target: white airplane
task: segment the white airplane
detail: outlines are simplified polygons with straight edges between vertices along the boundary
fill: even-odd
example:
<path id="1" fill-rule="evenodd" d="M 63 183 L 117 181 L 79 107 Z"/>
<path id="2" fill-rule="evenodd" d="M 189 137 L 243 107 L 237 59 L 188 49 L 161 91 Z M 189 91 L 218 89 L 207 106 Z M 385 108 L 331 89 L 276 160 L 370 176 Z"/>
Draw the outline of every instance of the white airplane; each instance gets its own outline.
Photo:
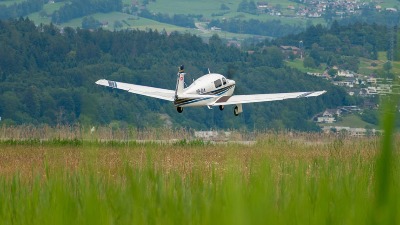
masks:
<path id="1" fill-rule="evenodd" d="M 234 108 L 234 115 L 237 116 L 243 112 L 242 104 L 248 103 L 273 101 L 296 98 L 313 97 L 324 94 L 327 91 L 305 92 L 279 93 L 269 94 L 237 95 L 233 95 L 235 87 L 235 81 L 225 78 L 223 75 L 215 73 L 211 73 L 204 75 L 196 80 L 188 87 L 184 89 L 184 78 L 185 76 L 184 67 L 183 65 L 179 67 L 179 71 L 177 75 L 177 82 L 175 90 L 171 90 L 152 87 L 125 83 L 101 79 L 96 82 L 96 84 L 127 91 L 131 93 L 152 97 L 173 102 L 179 113 L 182 113 L 185 107 L 191 107 L 206 106 L 211 109 L 214 106 L 218 106 L 220 110 L 223 110 L 226 105 L 236 105 Z"/>

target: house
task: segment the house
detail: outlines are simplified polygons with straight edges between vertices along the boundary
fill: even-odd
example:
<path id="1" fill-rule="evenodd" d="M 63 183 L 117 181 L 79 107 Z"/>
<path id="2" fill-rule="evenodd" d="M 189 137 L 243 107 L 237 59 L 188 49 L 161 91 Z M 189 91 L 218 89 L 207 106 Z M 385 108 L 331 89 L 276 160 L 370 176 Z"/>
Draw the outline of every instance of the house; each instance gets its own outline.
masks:
<path id="1" fill-rule="evenodd" d="M 221 31 L 221 28 L 214 26 L 210 28 L 212 29 L 210 30 L 217 31 Z"/>
<path id="2" fill-rule="evenodd" d="M 371 76 L 367 79 L 367 83 L 374 84 L 378 83 L 377 82 L 377 78 L 376 78 L 372 76 Z"/>
<path id="3" fill-rule="evenodd" d="M 292 5 L 288 5 L 287 8 L 289 10 L 295 10 L 295 7 Z"/>
<path id="4" fill-rule="evenodd" d="M 286 55 L 291 53 L 295 55 L 297 55 L 301 53 L 301 49 L 295 46 L 280 46 L 282 53 L 284 53 Z"/>
<path id="5" fill-rule="evenodd" d="M 376 135 L 382 133 L 383 133 L 382 130 L 371 129 L 359 128 L 344 127 L 338 126 L 325 126 L 321 129 L 325 132 L 323 133 L 329 133 L 333 132 L 336 133 L 340 133 L 344 132 L 349 135 L 351 136 L 360 137 L 368 135 Z"/>
<path id="6" fill-rule="evenodd" d="M 314 13 L 309 13 L 308 16 L 310 18 L 317 18 L 321 17 L 321 14 L 317 12 L 312 12 Z"/>
<path id="7" fill-rule="evenodd" d="M 238 41 L 233 40 L 229 40 L 227 44 L 228 47 L 233 47 L 240 48 L 241 47 L 241 43 Z"/>
<path id="8" fill-rule="evenodd" d="M 100 23 L 103 28 L 107 28 L 109 23 L 107 22 L 109 21 L 101 21 Z"/>
<path id="9" fill-rule="evenodd" d="M 320 114 L 315 117 L 314 116 L 314 121 L 318 122 L 319 123 L 334 123 L 336 120 L 336 116 L 338 117 L 340 116 L 342 112 L 341 109 L 327 109 L 322 113 Z"/>
<path id="10" fill-rule="evenodd" d="M 347 79 L 340 81 L 334 81 L 333 84 L 339 86 L 348 87 L 352 88 L 353 86 L 357 84 L 357 79 L 355 78 L 347 78 Z"/>
<path id="11" fill-rule="evenodd" d="M 307 75 L 321 77 L 324 75 L 320 73 L 318 73 L 314 72 L 316 73 L 311 72 L 307 72 Z"/>
<path id="12" fill-rule="evenodd" d="M 364 96 L 364 97 L 368 95 L 368 91 L 367 88 L 361 88 L 359 92 L 358 93 L 359 96 Z"/>
<path id="13" fill-rule="evenodd" d="M 366 88 L 367 94 L 368 95 L 377 95 L 378 93 L 376 89 L 376 87 L 368 87 Z"/>
<path id="14" fill-rule="evenodd" d="M 231 132 L 227 132 L 209 131 L 195 131 L 194 134 L 196 138 L 204 140 L 228 140 L 231 135 Z"/>
<path id="15" fill-rule="evenodd" d="M 323 116 L 319 116 L 318 118 L 317 116 L 317 122 L 320 123 L 334 123 L 336 121 L 334 117 Z"/>
<path id="16" fill-rule="evenodd" d="M 268 2 L 257 2 L 256 5 L 257 3 L 257 8 L 262 9 L 267 9 L 268 7 Z"/>
<path id="17" fill-rule="evenodd" d="M 352 71 L 344 70 L 338 70 L 337 75 L 338 76 L 342 77 L 346 77 L 350 78 L 354 77 L 354 73 L 350 72 Z"/>
<path id="18" fill-rule="evenodd" d="M 322 116 L 332 117 L 337 116 L 339 117 L 339 115 L 340 117 L 342 112 L 341 109 L 326 109 L 322 114 Z"/>
<path id="19" fill-rule="evenodd" d="M 392 85 L 388 84 L 379 84 L 376 88 L 376 92 L 377 90 L 378 94 L 383 94 L 392 93 L 392 88 L 391 90 Z"/>
<path id="20" fill-rule="evenodd" d="M 358 112 L 362 110 L 357 106 L 355 105 L 351 106 L 344 106 L 339 109 L 343 111 L 342 112 L 346 111 L 349 112 Z"/>
<path id="21" fill-rule="evenodd" d="M 397 9 L 395 8 L 386 8 L 386 11 L 393 12 L 397 12 Z"/>

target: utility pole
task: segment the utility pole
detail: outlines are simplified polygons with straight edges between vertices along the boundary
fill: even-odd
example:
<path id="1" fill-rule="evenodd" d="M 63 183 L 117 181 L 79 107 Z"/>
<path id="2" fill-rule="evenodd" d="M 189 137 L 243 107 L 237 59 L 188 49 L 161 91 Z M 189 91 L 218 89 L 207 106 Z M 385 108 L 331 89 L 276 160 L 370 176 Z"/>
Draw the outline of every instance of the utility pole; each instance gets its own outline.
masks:
<path id="1" fill-rule="evenodd" d="M 303 42 L 301 39 L 299 42 L 300 55 L 300 59 L 303 59 Z"/>

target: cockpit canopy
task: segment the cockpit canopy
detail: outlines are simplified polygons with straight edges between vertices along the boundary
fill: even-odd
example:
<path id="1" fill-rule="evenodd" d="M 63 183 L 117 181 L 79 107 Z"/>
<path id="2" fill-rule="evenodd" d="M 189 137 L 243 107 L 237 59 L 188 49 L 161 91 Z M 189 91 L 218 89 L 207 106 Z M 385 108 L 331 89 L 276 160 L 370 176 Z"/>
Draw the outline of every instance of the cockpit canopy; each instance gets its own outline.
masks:
<path id="1" fill-rule="evenodd" d="M 223 76 L 222 78 L 222 82 L 221 79 L 218 79 L 214 81 L 215 88 L 218 88 L 222 86 L 222 85 L 226 85 L 226 83 L 227 83 L 225 78 Z"/>

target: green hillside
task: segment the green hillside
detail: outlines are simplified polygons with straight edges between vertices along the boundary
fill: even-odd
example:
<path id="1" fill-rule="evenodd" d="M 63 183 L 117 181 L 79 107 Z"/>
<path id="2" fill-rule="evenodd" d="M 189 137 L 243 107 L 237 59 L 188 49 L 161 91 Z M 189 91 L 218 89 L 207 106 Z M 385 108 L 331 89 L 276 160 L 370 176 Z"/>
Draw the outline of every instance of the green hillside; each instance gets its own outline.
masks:
<path id="1" fill-rule="evenodd" d="M 0 43 L 5 47 L 0 49 L 0 112 L 2 123 L 17 124 L 27 123 L 38 124 L 46 123 L 51 125 L 62 124 L 113 124 L 115 126 L 152 127 L 169 126 L 202 129 L 218 128 L 315 130 L 319 128 L 308 120 L 315 114 L 325 109 L 344 104 L 347 98 L 344 90 L 333 86 L 322 80 L 305 75 L 298 71 L 284 66 L 283 56 L 278 48 L 273 46 L 266 48 L 263 52 L 257 51 L 250 55 L 235 48 L 228 47 L 216 36 L 209 39 L 210 44 L 205 44 L 201 38 L 187 34 L 177 34 L 165 35 L 155 32 L 131 31 L 111 32 L 103 30 L 88 31 L 84 30 L 75 31 L 70 28 L 65 28 L 62 34 L 55 26 L 41 26 L 37 28 L 31 21 L 22 19 L 13 21 L 1 21 L 2 32 L 13 35 L 0 35 Z M 175 107 L 167 102 L 132 94 L 95 85 L 95 81 L 102 78 L 163 88 L 174 89 L 176 69 L 179 64 L 187 65 L 188 83 L 206 73 L 208 68 L 217 73 L 231 74 L 238 84 L 236 94 L 250 94 L 301 91 L 327 90 L 328 94 L 317 98 L 245 105 L 243 115 L 234 117 L 231 106 L 224 110 L 201 108 L 189 108 L 182 114 L 177 113 Z"/>
<path id="2" fill-rule="evenodd" d="M 303 7 L 312 7 L 307 11 L 315 11 L 316 5 L 309 5 L 287 0 L 280 1 L 276 0 L 268 1 L 268 9 L 266 13 L 256 9 L 250 12 L 246 11 L 238 12 L 243 3 L 252 3 L 255 8 L 255 2 L 238 0 L 226 1 L 214 1 L 208 0 L 202 1 L 164 0 L 154 1 L 104 0 L 100 1 L 84 0 L 58 1 L 54 3 L 38 0 L 33 0 L 28 5 L 27 1 L 13 0 L 0 1 L 0 18 L 6 19 L 10 17 L 17 18 L 21 16 L 27 17 L 39 24 L 57 24 L 60 28 L 68 26 L 77 27 L 82 27 L 83 20 L 88 17 L 95 20 L 97 24 L 91 27 L 83 27 L 88 29 L 99 28 L 103 22 L 103 29 L 113 30 L 130 29 L 147 29 L 186 32 L 199 35 L 205 38 L 211 37 L 215 32 L 207 30 L 188 29 L 188 27 L 194 28 L 194 23 L 200 23 L 205 29 L 210 21 L 225 31 L 220 36 L 229 39 L 237 39 L 254 38 L 254 36 L 269 37 L 281 37 L 293 33 L 298 33 L 304 30 L 307 26 L 321 24 L 326 25 L 329 20 L 323 16 L 315 19 L 305 15 L 299 16 L 297 11 Z M 375 10 L 371 15 L 361 15 L 355 14 L 346 20 L 353 21 L 359 19 L 371 23 L 383 23 L 391 19 L 385 17 L 386 13 L 379 13 Z M 379 4 L 383 7 L 400 7 L 400 2 L 393 0 L 373 4 Z M 165 19 L 165 17 L 173 18 L 178 15 L 184 16 L 179 22 L 187 21 L 186 25 L 174 23 Z M 225 26 L 219 23 L 228 21 L 232 23 Z M 280 15 L 271 15 L 278 11 Z M 102 4 L 108 5 L 103 8 Z M 144 12 L 148 12 L 146 17 Z M 157 18 L 160 14 L 162 18 Z"/>

